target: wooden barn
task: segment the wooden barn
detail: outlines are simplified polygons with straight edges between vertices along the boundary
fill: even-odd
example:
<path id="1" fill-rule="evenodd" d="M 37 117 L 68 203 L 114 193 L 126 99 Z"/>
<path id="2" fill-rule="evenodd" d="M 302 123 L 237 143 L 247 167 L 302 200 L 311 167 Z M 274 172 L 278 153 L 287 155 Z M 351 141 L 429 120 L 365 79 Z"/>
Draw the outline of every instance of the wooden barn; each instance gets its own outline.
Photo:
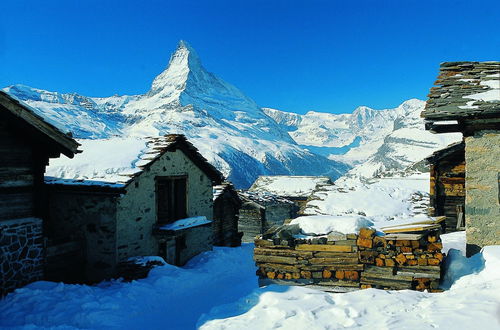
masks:
<path id="1" fill-rule="evenodd" d="M 62 154 L 72 158 L 77 151 L 78 143 L 36 114 L 34 110 L 0 90 L 0 271 L 0 296 L 18 287 L 43 278 L 44 260 L 43 228 L 46 210 L 46 192 L 44 184 L 44 172 L 50 158 L 58 157 Z"/>
<path id="2" fill-rule="evenodd" d="M 243 233 L 238 231 L 238 224 L 239 212 L 242 202 L 237 192 L 232 184 L 226 182 L 221 185 L 214 186 L 214 207 L 213 225 L 214 235 L 213 244 L 219 246 L 229 246 L 233 247 L 241 245 L 241 240 Z"/>
<path id="3" fill-rule="evenodd" d="M 459 142 L 437 151 L 425 160 L 429 163 L 430 173 L 430 204 L 431 216 L 446 216 L 445 224 L 447 232 L 466 229 L 464 228 L 465 190 L 465 142 Z"/>
<path id="4" fill-rule="evenodd" d="M 238 193 L 242 201 L 242 205 L 240 209 L 239 220 L 239 228 L 243 233 L 243 242 L 253 242 L 257 235 L 261 235 L 273 226 L 284 224 L 285 220 L 297 217 L 299 207 L 293 202 L 289 200 L 272 194 L 247 191 L 243 191 Z"/>
<path id="5" fill-rule="evenodd" d="M 321 187 L 327 185 L 331 185 L 332 183 L 329 177 L 319 176 L 259 176 L 258 178 L 249 189 L 249 191 L 255 192 L 272 194 L 293 201 L 301 210 L 305 205 L 309 197 L 317 190 Z"/>
<path id="6" fill-rule="evenodd" d="M 435 83 L 436 87 L 431 88 L 425 108 L 422 115 L 425 119 L 427 129 L 434 133 L 461 132 L 464 137 L 465 171 L 465 220 L 467 247 L 467 254 L 471 255 L 480 251 L 483 246 L 500 244 L 500 102 L 500 62 L 446 62 L 441 64 L 440 73 Z"/>
<path id="7" fill-rule="evenodd" d="M 130 274 L 121 273 L 134 258 L 146 256 L 159 256 L 172 265 L 182 265 L 195 255 L 212 248 L 213 186 L 223 183 L 223 175 L 205 160 L 193 145 L 182 135 L 167 135 L 163 137 L 130 139 L 123 142 L 128 149 L 119 150 L 123 139 L 91 140 L 82 143 L 87 157 L 77 157 L 69 164 L 51 164 L 51 173 L 56 173 L 60 165 L 66 175 L 75 175 L 71 169 L 79 169 L 80 176 L 93 175 L 93 179 L 102 179 L 101 181 L 46 178 L 50 188 L 50 214 L 47 233 L 48 243 L 48 279 L 78 282 L 93 282 L 121 275 L 128 278 Z M 114 153 L 108 151 L 119 149 Z"/>

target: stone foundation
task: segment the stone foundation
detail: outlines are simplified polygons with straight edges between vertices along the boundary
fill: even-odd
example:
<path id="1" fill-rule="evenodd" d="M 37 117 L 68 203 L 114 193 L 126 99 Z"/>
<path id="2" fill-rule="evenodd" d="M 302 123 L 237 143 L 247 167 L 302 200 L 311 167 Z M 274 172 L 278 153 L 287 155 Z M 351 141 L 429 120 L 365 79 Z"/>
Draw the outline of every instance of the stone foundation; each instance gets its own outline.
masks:
<path id="1" fill-rule="evenodd" d="M 1 275 L 0 279 L 1 283 L 0 292 L 0 297 L 17 288 L 25 285 L 29 283 L 43 278 L 44 247 L 42 233 L 42 220 L 37 218 L 24 218 L 4 221 L 0 221 L 0 265 Z"/>

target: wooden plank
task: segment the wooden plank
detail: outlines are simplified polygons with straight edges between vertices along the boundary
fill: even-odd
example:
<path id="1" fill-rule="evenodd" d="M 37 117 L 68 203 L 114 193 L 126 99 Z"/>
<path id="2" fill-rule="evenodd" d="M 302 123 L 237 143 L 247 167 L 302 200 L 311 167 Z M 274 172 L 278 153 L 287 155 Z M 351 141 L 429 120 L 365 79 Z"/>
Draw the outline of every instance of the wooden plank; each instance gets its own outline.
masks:
<path id="1" fill-rule="evenodd" d="M 357 252 L 314 252 L 314 256 L 320 258 L 358 258 L 359 253 Z"/>
<path id="2" fill-rule="evenodd" d="M 408 240 L 412 241 L 419 240 L 425 235 L 421 234 L 411 234 L 403 233 L 400 233 L 396 234 L 389 234 L 383 237 L 387 240 Z"/>
<path id="3" fill-rule="evenodd" d="M 402 227 L 393 227 L 381 230 L 385 233 L 400 233 L 415 232 L 419 232 L 428 230 L 439 229 L 441 228 L 441 225 L 437 224 L 423 224 L 421 225 L 409 225 L 405 227 L 401 226 Z"/>
<path id="4" fill-rule="evenodd" d="M 446 216 L 435 216 L 437 217 L 432 217 L 432 218 L 428 220 L 416 221 L 409 223 L 395 225 L 391 226 L 381 227 L 382 230 L 389 228 L 387 229 L 396 228 L 410 226 L 415 225 L 426 224 L 430 225 L 442 223 L 446 218 Z"/>
<path id="5" fill-rule="evenodd" d="M 367 284 L 391 288 L 392 289 L 398 289 L 396 290 L 405 289 L 411 289 L 412 287 L 412 282 L 410 281 L 404 281 L 388 280 L 376 278 L 370 278 L 362 275 L 361 278 L 360 283 L 363 284 Z"/>
<path id="6" fill-rule="evenodd" d="M 353 264 L 357 264 L 359 261 L 357 257 L 353 257 L 355 258 L 313 258 L 309 259 L 310 264 L 317 265 L 338 265 Z"/>
<path id="7" fill-rule="evenodd" d="M 303 270 L 312 271 L 318 271 L 327 270 L 331 271 L 344 270 L 363 270 L 365 266 L 365 265 L 360 263 L 358 264 L 349 264 L 327 265 L 303 265 L 299 267 Z"/>
<path id="8" fill-rule="evenodd" d="M 313 257 L 313 252 L 309 251 L 296 251 L 292 249 L 286 249 L 282 250 L 276 249 L 258 248 L 254 248 L 254 254 L 257 255 L 270 255 L 277 256 L 294 257 L 309 258 Z"/>
<path id="9" fill-rule="evenodd" d="M 261 268 L 267 268 L 280 271 L 287 272 L 295 273 L 300 272 L 302 268 L 298 266 L 288 265 L 283 264 L 265 263 L 259 263 L 257 266 Z"/>
<path id="10" fill-rule="evenodd" d="M 334 252 L 352 252 L 352 246 L 335 245 L 309 244 L 300 244 L 296 246 L 296 250 L 309 251 L 322 251 L 329 252 L 327 251 Z"/>
<path id="11" fill-rule="evenodd" d="M 254 255 L 253 258 L 255 262 L 260 263 L 277 263 L 284 264 L 295 265 L 299 262 L 297 258 L 295 257 L 276 256 L 270 255 Z"/>
<path id="12" fill-rule="evenodd" d="M 316 284 L 324 286 L 331 286 L 350 287 L 359 287 L 360 283 L 358 282 L 353 281 L 333 280 L 318 280 L 320 281 L 315 281 L 315 285 Z"/>

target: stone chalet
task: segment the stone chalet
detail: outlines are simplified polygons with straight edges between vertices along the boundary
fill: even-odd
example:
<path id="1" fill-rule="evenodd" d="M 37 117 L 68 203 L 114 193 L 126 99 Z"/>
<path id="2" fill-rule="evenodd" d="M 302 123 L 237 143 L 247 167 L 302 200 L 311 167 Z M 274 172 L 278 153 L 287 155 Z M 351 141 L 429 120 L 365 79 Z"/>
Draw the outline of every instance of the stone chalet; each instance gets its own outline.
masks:
<path id="1" fill-rule="evenodd" d="M 76 157 L 74 161 L 67 163 L 73 168 L 87 169 L 90 174 L 94 171 L 101 173 L 102 181 L 46 178 L 50 191 L 49 222 L 47 228 L 48 258 L 47 277 L 51 280 L 60 280 L 68 282 L 94 282 L 117 276 L 128 276 L 120 272 L 132 260 L 143 257 L 159 256 L 172 265 L 182 265 L 195 255 L 212 248 L 213 186 L 221 184 L 224 179 L 221 173 L 211 165 L 183 135 L 167 135 L 163 137 L 142 138 L 138 140 L 139 146 L 137 153 L 124 150 L 109 153 L 110 148 L 120 149 L 113 139 L 88 141 L 84 145 L 87 157 Z M 88 159 L 105 162 L 111 160 L 104 172 L 95 169 Z M 70 175 L 72 170 L 64 168 L 65 174 Z M 111 165 L 116 156 L 116 167 Z"/>
<path id="2" fill-rule="evenodd" d="M 300 208 L 304 207 L 309 197 L 320 187 L 326 185 L 331 185 L 332 183 L 329 177 L 319 176 L 259 176 L 258 178 L 248 190 L 252 192 L 269 193 L 293 201 Z"/>
<path id="3" fill-rule="evenodd" d="M 426 105 L 422 115 L 425 119 L 426 128 L 434 133 L 463 132 L 465 147 L 465 223 L 467 247 L 467 255 L 476 254 L 484 245 L 495 245 L 500 244 L 500 91 L 500 62 L 446 62 L 441 64 L 440 72 L 434 87 L 430 91 Z"/>
<path id="4" fill-rule="evenodd" d="M 46 220 L 45 215 L 46 197 L 45 193 L 44 176 L 45 168 L 50 158 L 56 158 L 62 154 L 72 158 L 77 151 L 78 143 L 70 137 L 37 115 L 35 110 L 13 98 L 0 90 L 0 272 L 0 297 L 15 289 L 33 281 L 43 279 L 44 271 L 44 260 L 43 227 Z"/>

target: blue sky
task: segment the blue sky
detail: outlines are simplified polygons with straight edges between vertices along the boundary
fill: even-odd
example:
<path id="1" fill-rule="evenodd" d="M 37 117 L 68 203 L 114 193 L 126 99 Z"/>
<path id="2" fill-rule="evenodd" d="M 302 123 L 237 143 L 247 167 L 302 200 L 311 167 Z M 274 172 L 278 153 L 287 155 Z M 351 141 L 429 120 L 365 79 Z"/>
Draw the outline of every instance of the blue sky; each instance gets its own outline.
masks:
<path id="1" fill-rule="evenodd" d="M 440 62 L 459 60 L 500 60 L 500 1 L 411 1 L 407 0 L 391 1 L 218 1 L 125 1 L 25 1 L 20 0 L 0 2 L 0 87 L 15 84 L 23 84 L 38 88 L 63 92 L 75 92 L 88 96 L 109 96 L 115 94 L 139 94 L 147 91 L 154 77 L 164 69 L 179 39 L 187 40 L 197 51 L 207 69 L 236 86 L 262 106 L 303 113 L 309 110 L 338 113 L 352 111 L 356 106 L 365 105 L 379 109 L 393 107 L 412 97 L 425 98 L 436 77 Z"/>

